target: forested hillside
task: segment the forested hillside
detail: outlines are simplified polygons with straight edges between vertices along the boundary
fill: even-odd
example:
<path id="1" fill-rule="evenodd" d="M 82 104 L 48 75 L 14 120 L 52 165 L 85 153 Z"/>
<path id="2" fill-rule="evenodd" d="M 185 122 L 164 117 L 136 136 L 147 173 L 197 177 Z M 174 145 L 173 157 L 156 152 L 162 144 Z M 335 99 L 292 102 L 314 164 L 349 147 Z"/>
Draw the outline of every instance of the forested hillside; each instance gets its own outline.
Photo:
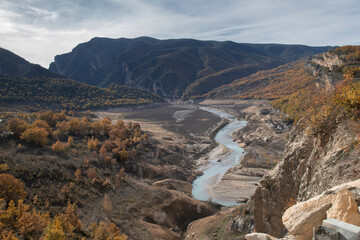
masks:
<path id="1" fill-rule="evenodd" d="M 107 88 L 101 88 L 80 83 L 72 80 L 66 79 L 34 78 L 12 77 L 0 76 L 0 103 L 5 104 L 13 103 L 14 104 L 37 104 L 41 107 L 49 108 L 76 109 L 86 109 L 108 107 L 114 107 L 163 102 L 161 98 L 154 94 L 148 91 L 126 86 L 112 85 Z"/>
<path id="2" fill-rule="evenodd" d="M 315 84 L 315 78 L 310 69 L 306 68 L 306 60 L 301 60 L 283 65 L 276 68 L 264 71 L 260 71 L 247 77 L 241 78 L 232 82 L 231 84 L 224 85 L 200 97 L 221 99 L 224 98 L 247 99 L 270 99 L 268 100 L 277 99 L 292 94 L 311 85 Z"/>
<path id="3" fill-rule="evenodd" d="M 86 109 L 108 107 L 116 107 L 163 102 L 163 99 L 147 90 L 143 90 L 132 87 L 113 84 L 109 85 L 108 88 L 102 88 L 81 83 L 66 78 L 62 75 L 53 73 L 39 65 L 35 65 L 28 62 L 24 59 L 7 50 L 0 48 L 0 104 L 6 105 L 11 104 L 17 105 L 18 104 L 33 105 L 41 108 Z"/>

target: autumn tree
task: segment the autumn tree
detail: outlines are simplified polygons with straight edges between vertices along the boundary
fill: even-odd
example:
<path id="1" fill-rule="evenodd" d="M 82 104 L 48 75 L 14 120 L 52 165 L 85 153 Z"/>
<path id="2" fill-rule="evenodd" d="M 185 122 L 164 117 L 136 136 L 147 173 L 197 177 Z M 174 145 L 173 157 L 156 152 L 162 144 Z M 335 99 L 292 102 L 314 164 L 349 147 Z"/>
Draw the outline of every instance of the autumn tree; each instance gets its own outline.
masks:
<path id="1" fill-rule="evenodd" d="M 31 211 L 23 213 L 21 217 L 18 219 L 17 224 L 19 231 L 19 232 L 24 238 L 25 239 L 38 239 L 45 229 L 49 222 L 50 217 L 48 213 L 43 214 L 36 212 L 34 209 Z"/>
<path id="2" fill-rule="evenodd" d="M 75 171 L 74 176 L 75 176 L 75 180 L 77 183 L 80 179 L 82 175 L 81 171 L 79 168 Z"/>
<path id="3" fill-rule="evenodd" d="M 29 125 L 28 126 L 27 122 L 18 118 L 13 118 L 8 121 L 7 126 L 8 131 L 12 132 L 17 136 L 21 136 L 22 133 L 25 132 Z"/>
<path id="4" fill-rule="evenodd" d="M 112 239 L 117 240 L 127 240 L 127 236 L 126 235 L 121 233 L 118 227 L 113 223 L 112 222 L 108 223 L 101 221 L 98 226 L 94 225 L 92 227 L 92 235 L 94 239 L 95 240 L 108 240 Z"/>
<path id="5" fill-rule="evenodd" d="M 83 117 L 79 123 L 79 133 L 84 136 L 88 135 L 90 133 L 91 127 L 90 129 L 91 124 L 87 117 Z"/>
<path id="6" fill-rule="evenodd" d="M 78 118 L 72 118 L 72 120 L 71 118 L 67 124 L 68 124 L 68 130 L 70 134 L 75 135 L 79 134 L 80 132 L 80 122 Z"/>
<path id="7" fill-rule="evenodd" d="M 67 149 L 67 144 L 60 142 L 62 141 L 58 141 L 54 143 L 51 147 L 53 152 L 60 154 L 58 153 L 64 153 Z"/>
<path id="8" fill-rule="evenodd" d="M 100 144 L 99 140 L 96 138 L 92 137 L 91 139 L 88 139 L 87 146 L 90 151 L 94 151 L 97 150 Z"/>
<path id="9" fill-rule="evenodd" d="M 70 135 L 67 142 L 67 148 L 73 147 L 74 145 L 74 140 Z"/>
<path id="10" fill-rule="evenodd" d="M 69 200 L 67 206 L 65 213 L 60 215 L 59 216 L 62 226 L 63 224 L 63 229 L 67 232 L 71 232 L 73 228 L 76 232 L 80 232 L 83 228 L 82 224 L 79 218 L 77 211 L 77 207 L 75 203 L 73 204 L 69 203 L 71 202 Z M 68 225 L 71 225 L 71 227 L 68 227 Z"/>
<path id="11" fill-rule="evenodd" d="M 39 119 L 34 122 L 31 126 L 31 127 L 36 128 L 34 127 L 43 128 L 49 133 L 47 134 L 51 135 L 52 133 L 52 129 L 46 121 L 42 120 L 39 120 Z"/>
<path id="12" fill-rule="evenodd" d="M 43 239 L 44 240 L 66 240 L 66 236 L 61 224 L 59 217 L 58 216 L 54 218 L 54 219 L 47 227 L 45 231 L 45 235 Z"/>
<path id="13" fill-rule="evenodd" d="M 7 174 L 0 174 L 0 198 L 4 198 L 6 202 L 7 203 L 9 203 L 12 199 L 16 204 L 20 199 L 24 199 L 27 194 L 27 193 L 24 188 L 24 184 L 22 182 L 11 175 Z"/>
<path id="14" fill-rule="evenodd" d="M 50 110 L 48 111 L 46 111 L 39 114 L 38 117 L 39 120 L 43 120 L 47 122 L 51 127 L 54 127 L 57 123 L 57 117 L 55 113 L 54 115 L 54 112 Z"/>
<path id="15" fill-rule="evenodd" d="M 21 134 L 20 138 L 30 143 L 34 143 L 36 145 L 41 147 L 45 146 L 48 142 L 48 135 L 49 135 L 46 129 L 37 127 L 33 128 L 29 128 L 24 132 Z"/>

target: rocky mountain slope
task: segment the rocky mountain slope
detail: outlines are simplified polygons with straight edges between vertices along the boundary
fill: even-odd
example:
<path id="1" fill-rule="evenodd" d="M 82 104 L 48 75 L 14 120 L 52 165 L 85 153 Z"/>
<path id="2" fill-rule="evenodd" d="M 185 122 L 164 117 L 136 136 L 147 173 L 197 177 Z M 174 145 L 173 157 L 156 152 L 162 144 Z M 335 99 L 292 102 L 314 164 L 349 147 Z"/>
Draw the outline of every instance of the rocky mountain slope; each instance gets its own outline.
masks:
<path id="1" fill-rule="evenodd" d="M 254 203 L 254 216 L 255 230 L 259 232 L 265 232 L 277 237 L 283 236 L 288 230 L 283 226 L 282 217 L 285 210 L 297 202 L 303 201 L 315 196 L 328 189 L 339 184 L 354 180 L 359 177 L 358 140 L 359 129 L 358 125 L 359 111 L 359 86 L 358 82 L 359 68 L 359 57 L 355 54 L 357 47 L 350 51 L 344 47 L 313 58 L 308 63 L 314 71 L 318 88 L 312 102 L 307 111 L 301 111 L 302 117 L 292 131 L 290 135 L 282 162 L 268 175 L 262 179 L 253 199 Z M 343 74 L 345 75 L 345 82 L 334 90 L 334 83 L 340 82 Z"/>
<path id="2" fill-rule="evenodd" d="M 286 96 L 305 88 L 314 82 L 315 78 L 311 69 L 305 67 L 306 60 L 301 60 L 293 62 L 268 70 L 260 71 L 249 76 L 238 79 L 229 84 L 217 88 L 202 96 L 202 97 L 220 99 L 226 98 L 233 99 L 251 99 L 255 98 L 262 99 L 270 99 L 268 100 L 277 99 Z"/>
<path id="3" fill-rule="evenodd" d="M 247 76 L 260 70 L 269 69 L 300 58 L 326 51 L 329 47 L 312 47 L 297 45 L 260 44 L 241 44 L 230 42 L 201 41 L 189 39 L 167 40 L 159 40 L 147 37 L 132 39 L 119 38 L 121 39 L 94 38 L 88 42 L 80 44 L 74 48 L 72 52 L 56 56 L 49 69 L 56 73 L 63 74 L 77 81 L 97 86 L 107 86 L 114 83 L 148 89 L 157 94 L 170 99 L 187 98 L 204 94 L 215 88 L 233 81 L 243 76 Z"/>

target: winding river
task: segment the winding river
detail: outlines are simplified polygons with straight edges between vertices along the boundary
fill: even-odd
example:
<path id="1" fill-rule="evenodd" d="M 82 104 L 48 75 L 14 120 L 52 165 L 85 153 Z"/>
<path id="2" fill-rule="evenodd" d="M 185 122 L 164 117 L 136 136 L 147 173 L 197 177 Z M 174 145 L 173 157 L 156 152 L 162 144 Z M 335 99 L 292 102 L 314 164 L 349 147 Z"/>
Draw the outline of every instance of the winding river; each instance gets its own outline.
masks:
<path id="1" fill-rule="evenodd" d="M 196 199 L 204 201 L 210 200 L 219 204 L 226 206 L 232 206 L 240 204 L 233 201 L 229 201 L 218 199 L 211 194 L 211 187 L 218 183 L 229 168 L 237 165 L 244 153 L 244 149 L 239 147 L 237 143 L 233 141 L 232 134 L 238 129 L 244 127 L 247 123 L 247 121 L 240 121 L 234 116 L 223 111 L 217 109 L 202 107 L 201 109 L 215 114 L 230 121 L 226 126 L 219 130 L 215 137 L 215 141 L 220 144 L 207 155 L 208 163 L 199 169 L 204 173 L 193 182 L 192 196 Z M 229 152 L 225 156 L 221 156 L 220 162 L 218 152 L 224 151 L 224 149 Z"/>

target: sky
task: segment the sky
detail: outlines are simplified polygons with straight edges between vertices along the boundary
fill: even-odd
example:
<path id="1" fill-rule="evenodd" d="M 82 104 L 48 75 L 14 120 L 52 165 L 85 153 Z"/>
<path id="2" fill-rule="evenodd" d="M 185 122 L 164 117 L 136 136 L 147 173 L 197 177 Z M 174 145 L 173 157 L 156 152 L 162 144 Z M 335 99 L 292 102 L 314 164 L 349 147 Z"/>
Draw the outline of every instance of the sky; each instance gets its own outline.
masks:
<path id="1" fill-rule="evenodd" d="M 354 0 L 15 0 L 0 0 L 0 47 L 7 49 L 35 64 L 39 64 L 47 68 L 56 55 L 70 52 L 77 44 L 89 41 L 92 37 L 131 38 L 143 36 L 148 36 L 160 39 L 191 38 L 203 40 L 216 40 L 223 41 L 228 40 L 241 43 L 268 43 L 301 44 L 316 46 L 337 46 L 351 44 L 360 45 L 360 0 Z"/>

